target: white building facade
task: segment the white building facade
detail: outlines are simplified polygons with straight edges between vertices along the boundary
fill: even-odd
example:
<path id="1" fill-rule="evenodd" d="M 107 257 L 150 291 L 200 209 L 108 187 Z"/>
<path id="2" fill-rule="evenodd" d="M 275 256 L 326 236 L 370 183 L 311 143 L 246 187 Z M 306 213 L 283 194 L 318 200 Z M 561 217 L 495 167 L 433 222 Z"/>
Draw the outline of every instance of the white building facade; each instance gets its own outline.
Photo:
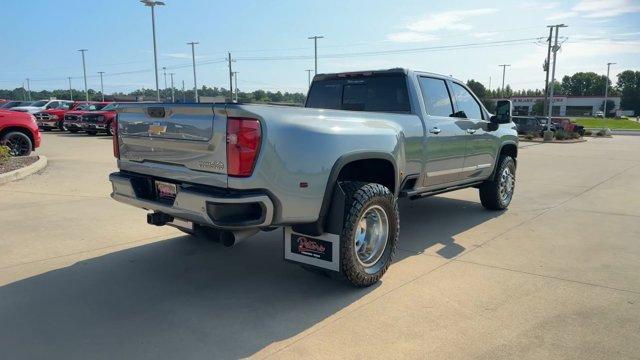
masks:
<path id="1" fill-rule="evenodd" d="M 554 96 L 552 116 L 594 116 L 596 112 L 600 111 L 604 100 L 604 96 Z M 534 96 L 530 97 L 515 97 L 511 98 L 513 105 L 515 114 L 522 115 L 531 115 L 533 106 L 538 101 L 544 102 L 544 97 L 539 97 Z M 607 100 L 613 101 L 616 106 L 612 109 L 607 109 L 608 113 L 620 109 L 620 97 L 608 97 Z"/>

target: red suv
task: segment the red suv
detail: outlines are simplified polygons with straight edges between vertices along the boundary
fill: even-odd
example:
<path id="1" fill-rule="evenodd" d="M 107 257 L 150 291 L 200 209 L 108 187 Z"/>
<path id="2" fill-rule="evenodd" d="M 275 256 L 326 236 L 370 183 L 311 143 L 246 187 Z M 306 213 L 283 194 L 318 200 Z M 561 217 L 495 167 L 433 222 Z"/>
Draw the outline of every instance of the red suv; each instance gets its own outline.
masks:
<path id="1" fill-rule="evenodd" d="M 40 146 L 41 138 L 40 132 L 34 116 L 28 113 L 3 110 L 0 110 L 0 144 L 9 146 L 11 155 L 16 156 L 27 156 L 35 149 Z"/>
<path id="2" fill-rule="evenodd" d="M 89 135 L 95 135 L 99 132 L 104 132 L 108 135 L 113 135 L 114 131 L 113 127 L 115 124 L 114 120 L 116 117 L 116 111 L 117 103 L 111 103 L 98 111 L 94 111 L 86 113 L 82 115 L 82 125 L 85 132 Z"/>
<path id="3" fill-rule="evenodd" d="M 64 100 L 59 100 L 57 101 L 52 101 L 45 109 L 34 114 L 37 123 L 40 128 L 45 131 L 49 131 L 53 129 L 65 130 L 63 126 L 63 121 L 64 115 L 67 111 L 72 110 L 83 102 L 76 102 Z"/>

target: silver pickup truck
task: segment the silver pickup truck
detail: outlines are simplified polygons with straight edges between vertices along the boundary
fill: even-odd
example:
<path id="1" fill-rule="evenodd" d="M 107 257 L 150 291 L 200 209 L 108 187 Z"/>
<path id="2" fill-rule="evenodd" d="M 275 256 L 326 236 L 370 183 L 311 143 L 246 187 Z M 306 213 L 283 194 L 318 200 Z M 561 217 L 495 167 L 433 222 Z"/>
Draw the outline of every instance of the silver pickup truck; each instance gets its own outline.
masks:
<path id="1" fill-rule="evenodd" d="M 309 91 L 305 107 L 227 103 L 205 104 L 123 104 L 118 108 L 117 131 L 114 135 L 114 151 L 120 171 L 110 175 L 115 200 L 151 211 L 146 218 L 150 224 L 175 226 L 185 231 L 210 236 L 229 246 L 261 230 L 267 231 L 283 227 L 285 259 L 339 273 L 356 286 L 368 286 L 379 280 L 390 265 L 397 245 L 399 230 L 398 197 L 414 199 L 468 187 L 478 187 L 481 203 L 489 210 L 504 210 L 509 204 L 514 193 L 517 148 L 517 133 L 511 119 L 510 101 L 498 101 L 496 115 L 491 115 L 464 83 L 447 76 L 401 69 L 316 75 Z"/>

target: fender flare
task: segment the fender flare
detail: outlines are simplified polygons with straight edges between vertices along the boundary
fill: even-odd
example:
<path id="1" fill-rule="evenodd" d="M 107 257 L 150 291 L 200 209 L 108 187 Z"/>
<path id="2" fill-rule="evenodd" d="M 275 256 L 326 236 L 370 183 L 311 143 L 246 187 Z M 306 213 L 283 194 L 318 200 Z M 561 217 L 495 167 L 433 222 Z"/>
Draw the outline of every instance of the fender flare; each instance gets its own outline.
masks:
<path id="1" fill-rule="evenodd" d="M 502 143 L 497 154 L 491 176 L 489 179 L 493 179 L 495 176 L 499 165 L 498 163 L 500 159 L 500 155 L 505 146 L 510 145 L 512 145 L 516 147 L 516 153 L 518 148 L 518 143 L 514 141 L 509 140 Z M 513 158 L 514 162 L 517 168 L 517 158 Z"/>
<path id="2" fill-rule="evenodd" d="M 396 160 L 390 153 L 378 151 L 371 151 L 367 150 L 363 151 L 354 152 L 340 156 L 333 165 L 328 178 L 318 219 L 316 222 L 308 224 L 301 224 L 294 226 L 294 231 L 301 232 L 310 235 L 318 236 L 325 232 L 326 224 L 330 220 L 327 216 L 331 208 L 332 201 L 336 192 L 341 193 L 341 190 L 337 183 L 339 174 L 346 165 L 355 161 L 364 160 L 384 160 L 388 161 L 392 164 L 394 173 L 394 189 L 389 189 L 397 196 L 400 186 L 400 182 L 398 168 Z M 337 222 L 341 223 L 343 219 L 333 219 L 332 223 L 334 224 Z M 341 217 L 342 213 L 333 215 Z M 336 229 L 335 225 L 331 227 Z"/>

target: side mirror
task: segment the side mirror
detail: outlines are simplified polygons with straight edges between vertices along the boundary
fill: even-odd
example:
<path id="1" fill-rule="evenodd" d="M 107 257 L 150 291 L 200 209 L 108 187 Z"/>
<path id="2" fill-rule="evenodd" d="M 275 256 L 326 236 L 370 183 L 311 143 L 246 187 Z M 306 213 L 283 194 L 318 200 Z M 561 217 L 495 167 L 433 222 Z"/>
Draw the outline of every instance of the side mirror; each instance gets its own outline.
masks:
<path id="1" fill-rule="evenodd" d="M 498 100 L 496 104 L 496 114 L 491 117 L 490 121 L 497 124 L 503 124 L 511 122 L 512 114 L 512 102 L 509 100 Z"/>

